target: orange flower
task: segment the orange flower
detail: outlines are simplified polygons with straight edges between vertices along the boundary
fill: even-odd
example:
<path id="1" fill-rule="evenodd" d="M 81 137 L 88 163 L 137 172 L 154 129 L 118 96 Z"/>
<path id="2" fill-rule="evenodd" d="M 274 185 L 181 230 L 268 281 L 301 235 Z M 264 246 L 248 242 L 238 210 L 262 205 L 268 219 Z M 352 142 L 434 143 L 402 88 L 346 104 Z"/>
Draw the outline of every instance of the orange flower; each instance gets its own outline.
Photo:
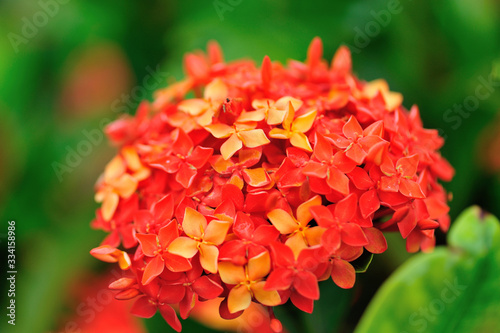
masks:
<path id="1" fill-rule="evenodd" d="M 111 220 L 118 205 L 120 197 L 126 199 L 130 197 L 135 191 L 139 182 L 149 177 L 150 173 L 149 168 L 143 166 L 134 147 L 129 146 L 122 148 L 122 156 L 118 155 L 109 162 L 105 169 L 103 182 L 95 196 L 96 202 L 102 203 L 102 216 L 105 221 Z M 133 174 L 127 173 L 127 167 Z"/>
<path id="2" fill-rule="evenodd" d="M 244 310 L 249 307 L 253 298 L 265 305 L 270 306 L 274 306 L 281 303 L 281 298 L 276 290 L 264 290 L 265 282 L 264 277 L 268 275 L 271 269 L 271 261 L 269 252 L 265 251 L 258 255 L 249 259 L 247 265 L 243 266 L 239 266 L 229 262 L 221 262 L 219 265 L 219 273 L 223 282 L 230 285 L 235 285 L 231 289 L 228 296 L 228 307 L 230 312 L 233 313 Z"/>
<path id="3" fill-rule="evenodd" d="M 221 154 L 225 160 L 229 159 L 231 157 L 244 146 L 250 148 L 255 148 L 271 143 L 262 129 L 256 129 L 257 125 L 257 121 L 247 121 L 247 114 L 242 113 L 233 126 L 226 125 L 221 123 L 205 126 L 205 129 L 211 133 L 215 138 L 229 138 L 222 145 L 220 149 Z"/>
<path id="4" fill-rule="evenodd" d="M 178 110 L 183 112 L 195 118 L 196 122 L 201 126 L 205 126 L 211 124 L 212 118 L 217 112 L 222 103 L 228 94 L 228 89 L 225 83 L 220 78 L 216 78 L 206 86 L 203 99 L 199 98 L 185 100 L 179 103 Z"/>
<path id="5" fill-rule="evenodd" d="M 268 99 L 260 99 L 252 101 L 252 107 L 257 111 L 255 112 L 263 113 L 265 118 L 268 125 L 276 125 L 281 124 L 284 120 L 287 113 L 287 108 L 291 102 L 295 110 L 298 110 L 303 104 L 303 102 L 290 96 L 285 96 L 275 101 Z"/>
<path id="6" fill-rule="evenodd" d="M 321 243 L 321 237 L 325 230 L 325 229 L 318 226 L 313 227 L 307 226 L 313 217 L 309 210 L 310 207 L 321 205 L 321 196 L 316 196 L 301 204 L 297 209 L 297 218 L 282 209 L 277 209 L 270 211 L 267 215 L 271 223 L 279 230 L 281 234 L 289 235 L 285 244 L 291 248 L 296 258 L 300 255 L 301 250 L 313 245 L 317 245 Z"/>
<path id="7" fill-rule="evenodd" d="M 107 245 L 103 245 L 93 249 L 90 252 L 91 255 L 100 260 L 106 262 L 113 263 L 117 262 L 122 270 L 126 270 L 130 268 L 131 264 L 130 258 L 126 252 L 117 249 L 111 246 Z"/>
<path id="8" fill-rule="evenodd" d="M 295 110 L 291 101 L 290 101 L 286 111 L 286 115 L 282 123 L 283 129 L 273 128 L 269 133 L 270 138 L 283 139 L 289 139 L 291 144 L 296 147 L 312 152 L 312 148 L 305 133 L 310 130 L 316 118 L 317 112 L 316 110 L 312 110 L 303 115 L 295 118 Z"/>
<path id="9" fill-rule="evenodd" d="M 178 255 L 185 258 L 193 258 L 199 251 L 201 265 L 206 270 L 212 273 L 217 273 L 217 263 L 219 251 L 217 245 L 223 244 L 228 230 L 232 223 L 228 221 L 211 220 L 208 224 L 204 215 L 191 208 L 187 207 L 185 211 L 184 218 L 182 224 L 183 229 L 187 237 L 179 237 L 172 241 L 168 248 L 168 252 Z"/>

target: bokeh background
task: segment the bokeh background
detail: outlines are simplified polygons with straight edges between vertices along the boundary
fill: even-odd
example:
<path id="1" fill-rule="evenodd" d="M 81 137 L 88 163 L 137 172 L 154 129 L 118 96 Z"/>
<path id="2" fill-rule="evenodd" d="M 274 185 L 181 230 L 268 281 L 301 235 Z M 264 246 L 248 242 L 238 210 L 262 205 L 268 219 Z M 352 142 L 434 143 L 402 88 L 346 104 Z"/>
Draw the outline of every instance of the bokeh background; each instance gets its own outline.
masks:
<path id="1" fill-rule="evenodd" d="M 330 59 L 341 44 L 351 47 L 355 74 L 366 81 L 385 77 L 392 90 L 404 94 L 404 106 L 419 105 L 425 128 L 439 128 L 446 141 L 442 153 L 456 169 L 456 177 L 444 186 L 454 194 L 450 204 L 452 220 L 469 205 L 476 204 L 500 217 L 500 2 L 493 0 L 452 0 L 430 1 L 392 0 L 336 1 L 236 0 L 194 1 L 44 0 L 38 1 L 0 0 L 0 250 L 2 254 L 2 274 L 6 271 L 7 221 L 15 219 L 17 242 L 17 326 L 9 326 L 2 312 L 0 332 L 169 332 L 170 328 L 158 315 L 145 322 L 128 318 L 126 306 L 93 304 L 86 297 L 95 298 L 110 279 L 108 267 L 90 256 L 88 251 L 102 240 L 104 233 L 89 228 L 97 204 L 93 200 L 93 185 L 115 152 L 102 137 L 102 127 L 123 112 L 133 113 L 142 98 L 150 99 L 155 90 L 183 77 L 182 59 L 184 53 L 205 47 L 208 40 L 215 39 L 222 45 L 226 60 L 248 57 L 260 63 L 264 55 L 284 63 L 291 58 L 304 60 L 309 42 L 316 36 L 323 38 L 325 58 Z M 358 281 L 353 290 L 340 290 L 330 283 L 321 286 L 322 297 L 314 315 L 296 314 L 289 331 L 332 332 L 351 332 L 376 290 L 392 271 L 408 258 L 399 235 L 389 236 L 389 251 L 375 258 L 367 273 L 358 275 Z M 210 331 L 195 322 L 183 322 L 186 331 Z M 7 283 L 3 277 L 1 301 L 4 309 Z M 119 320 L 101 320 L 109 312 L 118 314 Z M 438 234 L 438 243 L 445 243 L 445 235 Z M 86 311 L 94 307 L 95 318 Z"/>

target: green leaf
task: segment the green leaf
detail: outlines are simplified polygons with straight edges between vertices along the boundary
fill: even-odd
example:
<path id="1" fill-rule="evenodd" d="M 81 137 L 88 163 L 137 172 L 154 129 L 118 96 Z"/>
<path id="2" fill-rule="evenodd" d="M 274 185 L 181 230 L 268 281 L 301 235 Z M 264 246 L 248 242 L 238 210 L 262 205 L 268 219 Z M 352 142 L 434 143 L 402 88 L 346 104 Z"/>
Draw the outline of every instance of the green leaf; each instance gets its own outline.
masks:
<path id="1" fill-rule="evenodd" d="M 355 333 L 382 332 L 441 332 L 497 332 L 500 324 L 500 223 L 496 218 L 483 212 L 477 207 L 472 207 L 462 213 L 452 227 L 448 236 L 449 247 L 440 246 L 429 254 L 418 254 L 406 262 L 385 282 L 369 305 L 356 329 Z"/>

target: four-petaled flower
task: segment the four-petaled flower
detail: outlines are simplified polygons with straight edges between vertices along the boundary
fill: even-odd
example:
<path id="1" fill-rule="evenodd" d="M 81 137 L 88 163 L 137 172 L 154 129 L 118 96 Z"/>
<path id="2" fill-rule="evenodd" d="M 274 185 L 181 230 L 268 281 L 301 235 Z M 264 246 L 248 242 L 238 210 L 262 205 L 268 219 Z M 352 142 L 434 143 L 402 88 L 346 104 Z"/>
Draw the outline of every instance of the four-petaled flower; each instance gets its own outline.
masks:
<path id="1" fill-rule="evenodd" d="M 177 272 L 186 271 L 192 268 L 190 261 L 185 258 L 166 251 L 168 247 L 178 236 L 177 220 L 172 220 L 167 225 L 160 229 L 158 235 L 152 234 L 137 234 L 136 236 L 141 246 L 142 251 L 145 256 L 151 258 L 145 268 L 142 280 L 142 284 L 145 285 L 149 284 L 152 280 L 163 272 L 166 266 L 170 271 Z"/>
<path id="2" fill-rule="evenodd" d="M 317 114 L 317 110 L 313 109 L 302 115 L 295 118 L 295 110 L 291 101 L 290 101 L 287 108 L 285 117 L 282 123 L 283 129 L 277 128 L 273 128 L 269 133 L 269 137 L 277 139 L 289 139 L 291 144 L 296 147 L 309 151 L 313 150 L 305 133 L 309 131 L 313 125 Z"/>
<path id="3" fill-rule="evenodd" d="M 268 306 L 274 306 L 281 303 L 281 299 L 277 291 L 273 290 L 265 290 L 265 282 L 264 278 L 268 275 L 271 269 L 271 261 L 269 252 L 265 251 L 258 255 L 249 259 L 247 264 L 243 266 L 236 265 L 228 261 L 221 262 L 219 265 L 219 273 L 223 282 L 229 285 L 234 285 L 229 292 L 227 304 L 230 312 L 233 313 L 246 309 L 250 304 L 253 297 L 261 303 Z"/>
<path id="4" fill-rule="evenodd" d="M 253 121 L 240 122 L 240 118 L 231 126 L 221 123 L 205 126 L 205 129 L 211 133 L 215 138 L 229 138 L 221 145 L 220 150 L 222 157 L 226 160 L 231 157 L 244 146 L 248 148 L 255 148 L 271 143 L 262 129 L 256 129 L 257 125 L 257 122 Z M 245 117 L 245 114 L 239 117 Z"/>
<path id="5" fill-rule="evenodd" d="M 291 248 L 295 256 L 298 257 L 301 251 L 307 247 L 320 244 L 321 235 L 325 232 L 325 229 L 319 226 L 309 226 L 308 224 L 313 218 L 309 208 L 316 206 L 321 205 L 321 200 L 320 196 L 316 196 L 301 204 L 297 209 L 296 218 L 288 212 L 282 209 L 276 209 L 269 212 L 267 216 L 272 224 L 279 230 L 281 234 L 289 235 L 285 243 L 285 244 Z"/>
<path id="6" fill-rule="evenodd" d="M 218 261 L 219 250 L 217 246 L 222 244 L 231 225 L 231 222 L 212 219 L 209 223 L 205 216 L 188 206 L 185 210 L 184 218 L 182 223 L 183 232 L 188 236 L 182 236 L 174 239 L 168 248 L 168 252 L 186 258 L 192 258 L 196 253 L 200 252 L 200 262 L 202 267 L 209 272 L 213 273 L 217 273 L 218 268 L 217 259 Z"/>

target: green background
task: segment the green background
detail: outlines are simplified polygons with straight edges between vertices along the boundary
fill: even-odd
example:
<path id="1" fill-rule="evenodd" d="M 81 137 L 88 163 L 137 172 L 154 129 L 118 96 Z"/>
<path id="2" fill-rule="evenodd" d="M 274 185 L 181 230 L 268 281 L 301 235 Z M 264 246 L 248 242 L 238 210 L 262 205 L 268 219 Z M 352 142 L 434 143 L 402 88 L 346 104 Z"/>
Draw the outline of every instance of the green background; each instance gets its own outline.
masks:
<path id="1" fill-rule="evenodd" d="M 184 53 L 204 48 L 208 40 L 215 39 L 222 45 L 226 60 L 248 57 L 260 63 L 264 55 L 284 63 L 289 59 L 304 60 L 309 42 L 317 35 L 323 39 L 325 59 L 331 59 L 337 47 L 344 43 L 352 48 L 354 72 L 362 79 L 386 78 L 392 90 L 404 94 L 404 106 L 419 105 L 425 128 L 440 128 L 447 141 L 441 152 L 457 170 L 455 178 L 444 186 L 454 194 L 450 204 L 452 220 L 470 204 L 476 204 L 500 217 L 500 119 L 497 115 L 500 102 L 500 2 L 491 0 L 393 1 L 287 1 L 283 0 L 151 1 L 86 0 L 46 1 L 4 0 L 0 2 L 0 245 L 2 256 L 2 274 L 6 271 L 7 221 L 15 219 L 17 242 L 17 327 L 6 327 L 4 314 L 0 326 L 1 332 L 45 332 L 58 329 L 75 310 L 69 291 L 70 286 L 90 272 L 103 273 L 107 266 L 96 261 L 87 252 L 104 238 L 104 233 L 88 228 L 97 205 L 93 200 L 93 185 L 115 151 L 103 140 L 89 141 L 85 134 L 99 132 L 103 123 L 118 116 L 117 109 L 133 113 L 141 99 L 131 93 L 139 92 L 149 99 L 154 89 L 165 86 L 167 80 L 183 78 L 182 61 Z M 389 235 L 389 251 L 376 257 L 366 274 L 358 275 L 357 285 L 350 291 L 338 290 L 331 281 L 322 284 L 322 297 L 313 315 L 296 315 L 285 308 L 279 315 L 294 328 L 314 332 L 349 332 L 354 328 L 374 293 L 393 270 L 409 257 L 399 236 Z M 168 331 L 167 325 L 158 316 L 146 322 L 150 332 Z M 160 82 L 152 90 L 145 88 L 144 80 L 159 67 Z M 82 147 L 82 141 L 91 142 L 86 156 L 71 161 L 72 152 Z M 479 101 L 461 114 L 453 112 L 454 106 Z M 2 309 L 6 299 L 6 281 L 2 278 Z M 67 165 L 72 164 L 58 176 L 54 166 Z M 445 235 L 438 233 L 438 244 L 445 244 Z M 133 95 L 127 103 L 122 100 L 122 94 Z M 478 91 L 487 97 L 474 99 Z M 493 83 L 487 88 L 483 82 L 491 79 Z M 196 332 L 199 326 L 187 324 Z"/>

